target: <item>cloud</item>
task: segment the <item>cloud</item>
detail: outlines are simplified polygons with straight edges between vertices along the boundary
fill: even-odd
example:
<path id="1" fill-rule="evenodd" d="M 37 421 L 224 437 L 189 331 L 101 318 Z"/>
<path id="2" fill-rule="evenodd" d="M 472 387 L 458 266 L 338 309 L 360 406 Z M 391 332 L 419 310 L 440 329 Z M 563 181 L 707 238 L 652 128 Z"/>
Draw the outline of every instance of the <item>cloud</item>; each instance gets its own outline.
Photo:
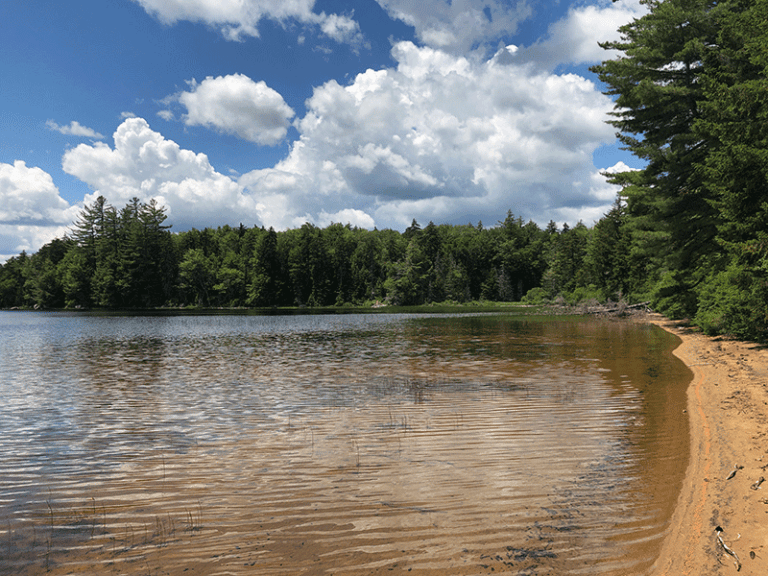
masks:
<path id="1" fill-rule="evenodd" d="M 165 24 L 171 24 L 181 21 L 201 22 L 218 29 L 225 38 L 234 41 L 240 41 L 246 36 L 259 37 L 258 26 L 262 19 L 269 19 L 283 24 L 293 21 L 312 27 L 318 27 L 322 33 L 336 41 L 359 45 L 364 42 L 358 23 L 349 16 L 335 14 L 317 13 L 313 11 L 315 0 L 282 0 L 278 2 L 271 0 L 132 0 L 140 5 L 149 13 Z"/>
<path id="2" fill-rule="evenodd" d="M 515 34 L 520 23 L 532 16 L 533 11 L 529 3 L 524 0 L 513 2 L 506 0 L 421 0 L 417 3 L 410 0 L 376 0 L 392 18 L 400 20 L 413 27 L 419 40 L 428 46 L 455 53 L 466 53 L 479 45 L 494 45 L 499 39 Z"/>
<path id="3" fill-rule="evenodd" d="M 182 149 L 174 142 L 153 131 L 144 118 L 128 118 L 118 127 L 114 135 L 115 148 L 99 141 L 92 145 L 82 144 L 67 151 L 62 161 L 64 171 L 82 180 L 96 192 L 85 200 L 90 203 L 101 193 L 114 205 L 121 206 L 135 196 L 143 200 L 155 198 L 169 208 L 169 213 L 190 226 L 207 226 L 231 221 L 251 212 L 236 183 L 213 169 L 205 155 Z"/>
<path id="4" fill-rule="evenodd" d="M 306 103 L 306 114 L 292 123 L 299 134 L 286 157 L 271 168 L 250 171 L 236 178 L 216 172 L 205 154 L 183 149 L 154 130 L 141 118 L 128 118 L 115 130 L 113 147 L 101 142 L 82 144 L 64 153 L 63 169 L 89 185 L 95 194 L 103 194 L 115 205 L 125 204 L 131 197 L 154 198 L 167 206 L 175 230 L 224 224 L 263 225 L 283 229 L 311 222 L 324 226 L 332 222 L 403 229 L 413 220 L 443 222 L 496 221 L 509 211 L 545 226 L 549 220 L 593 222 L 610 209 L 617 191 L 592 163 L 594 151 L 616 140 L 611 127 L 604 122 L 614 104 L 590 81 L 575 74 L 553 74 L 518 61 L 516 51 L 502 46 L 492 58 L 483 61 L 401 41 L 392 46 L 393 68 L 363 71 L 344 86 L 333 80 L 317 87 Z M 293 114 L 276 92 L 241 75 L 206 79 L 175 98 L 187 108 L 186 122 L 206 125 L 252 139 L 263 138 L 269 127 L 281 132 Z M 260 101 L 273 111 L 274 125 L 265 124 Z M 277 131 L 267 141 L 278 139 Z"/>
<path id="5" fill-rule="evenodd" d="M 12 164 L 0 163 L 0 262 L 23 250 L 34 251 L 53 238 L 63 236 L 68 226 L 77 217 L 77 208 L 69 205 L 59 194 L 50 174 L 37 167 L 27 167 L 25 162 L 18 160 Z"/>
<path id="6" fill-rule="evenodd" d="M 183 149 L 176 143 L 150 128 L 149 124 L 143 118 L 131 118 L 125 120 L 114 133 L 114 149 L 105 143 L 82 144 L 64 153 L 62 169 L 89 185 L 95 192 L 84 199 L 89 204 L 99 195 L 104 195 L 112 205 L 122 206 L 135 196 L 144 201 L 154 198 L 168 209 L 169 220 L 177 229 L 200 228 L 241 222 L 247 225 L 267 224 L 285 228 L 285 223 L 272 215 L 284 216 L 286 211 L 282 206 L 286 199 L 280 195 L 265 195 L 264 200 L 246 192 L 240 184 L 231 178 L 216 171 L 211 165 L 206 155 Z M 289 225 L 293 223 L 286 217 Z"/>
<path id="7" fill-rule="evenodd" d="M 194 80 L 189 83 L 192 90 L 170 97 L 185 107 L 188 112 L 182 117 L 185 124 L 192 126 L 197 125 L 204 126 L 263 145 L 274 145 L 279 143 L 286 137 L 290 121 L 295 113 L 285 102 L 280 94 L 266 85 L 264 81 L 256 82 L 241 74 L 215 77 L 208 77 L 199 84 Z M 173 115 L 168 111 L 161 111 L 161 115 L 165 120 L 173 119 Z"/>
<path id="8" fill-rule="evenodd" d="M 326 227 L 334 223 L 349 224 L 357 227 L 371 229 L 375 224 L 373 219 L 366 213 L 356 209 L 347 209 L 331 214 L 321 210 L 316 224 L 322 227 Z"/>
<path id="9" fill-rule="evenodd" d="M 407 226 L 414 217 L 423 221 L 465 221 L 470 217 L 506 214 L 507 209 L 545 224 L 551 218 L 574 221 L 610 207 L 616 188 L 608 185 L 591 162 L 594 150 L 614 140 L 613 130 L 604 121 L 613 104 L 591 81 L 574 74 L 557 75 L 533 70 L 530 66 L 516 64 L 512 53 L 505 48 L 485 63 L 407 42 L 395 43 L 392 52 L 397 68 L 365 71 L 345 87 L 333 80 L 316 88 L 307 103 L 307 114 L 295 124 L 300 133 L 287 158 L 273 168 L 244 174 L 239 181 L 246 188 L 290 197 L 289 203 L 313 212 L 312 206 L 321 206 L 328 215 L 352 207 L 372 217 L 378 226 Z"/>
<path id="10" fill-rule="evenodd" d="M 128 118 L 114 132 L 114 148 L 105 143 L 82 144 L 65 152 L 62 163 L 64 170 L 87 184 L 95 191 L 84 199 L 85 204 L 93 202 L 98 195 L 104 195 L 111 204 L 120 207 L 135 196 L 144 201 L 154 198 L 168 209 L 169 222 L 178 230 L 228 224 L 265 225 L 281 229 L 297 227 L 306 222 L 318 222 L 324 206 L 312 200 L 314 182 L 326 188 L 331 186 L 326 174 L 316 180 L 277 170 L 262 171 L 257 177 L 253 174 L 245 175 L 236 180 L 215 170 L 205 154 L 183 149 L 176 143 L 155 132 L 143 118 Z M 359 210 L 344 211 L 346 206 L 335 213 L 328 212 L 328 218 L 348 221 L 360 226 L 372 223 L 372 219 Z"/>
<path id="11" fill-rule="evenodd" d="M 517 58 L 520 63 L 531 62 L 538 66 L 551 70 L 562 64 L 594 64 L 618 55 L 600 48 L 598 42 L 612 41 L 620 39 L 619 27 L 648 12 L 647 4 L 641 4 L 640 0 L 625 0 L 621 2 L 603 2 L 597 5 L 580 6 L 569 9 L 566 17 L 554 23 L 549 27 L 548 36 L 532 45 L 519 51 Z"/>
<path id="12" fill-rule="evenodd" d="M 46 126 L 51 130 L 59 132 L 65 135 L 71 135 L 81 137 L 85 137 L 97 139 L 103 139 L 104 136 L 90 128 L 83 126 L 78 121 L 73 121 L 68 125 L 63 126 L 58 124 L 54 121 L 50 119 L 46 121 Z"/>
<path id="13" fill-rule="evenodd" d="M 609 174 L 614 174 L 624 172 L 640 170 L 639 169 L 630 167 L 621 160 L 614 165 L 606 169 L 602 172 Z"/>
<path id="14" fill-rule="evenodd" d="M 54 185 L 51 175 L 39 168 L 33 167 L 27 167 L 24 161 L 17 160 L 12 164 L 0 163 L 0 224 L 43 225 L 55 225 L 67 223 L 67 213 L 69 205 L 59 194 L 58 188 Z"/>

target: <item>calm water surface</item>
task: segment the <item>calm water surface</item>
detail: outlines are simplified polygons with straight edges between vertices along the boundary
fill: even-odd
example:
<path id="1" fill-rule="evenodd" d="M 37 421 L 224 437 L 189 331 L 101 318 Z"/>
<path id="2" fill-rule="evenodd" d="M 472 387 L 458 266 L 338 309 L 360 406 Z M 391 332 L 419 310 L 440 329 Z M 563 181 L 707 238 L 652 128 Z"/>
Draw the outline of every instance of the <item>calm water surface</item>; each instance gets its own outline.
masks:
<path id="1" fill-rule="evenodd" d="M 678 340 L 654 326 L 612 320 L 518 317 L 495 315 L 114 316 L 58 313 L 0 312 L 0 573 L 5 574 L 456 574 L 643 574 L 655 558 L 687 465 L 688 443 L 685 392 L 691 374 L 671 353 Z"/>

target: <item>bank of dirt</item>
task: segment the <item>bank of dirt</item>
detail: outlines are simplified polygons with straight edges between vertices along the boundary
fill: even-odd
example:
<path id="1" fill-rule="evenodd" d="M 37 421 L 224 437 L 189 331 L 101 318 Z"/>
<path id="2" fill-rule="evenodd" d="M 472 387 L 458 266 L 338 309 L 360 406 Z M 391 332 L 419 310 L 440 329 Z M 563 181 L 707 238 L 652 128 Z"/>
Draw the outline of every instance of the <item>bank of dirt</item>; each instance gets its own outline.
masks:
<path id="1" fill-rule="evenodd" d="M 693 379 L 688 390 L 687 410 L 690 419 L 691 441 L 691 459 L 675 512 L 660 555 L 651 572 L 653 576 L 696 576 L 734 573 L 763 576 L 768 573 L 768 481 L 762 484 L 761 479 L 768 478 L 768 348 L 764 345 L 706 336 L 695 330 L 657 315 L 648 315 L 651 322 L 679 336 L 683 342 L 673 353 L 686 363 L 693 372 Z"/>

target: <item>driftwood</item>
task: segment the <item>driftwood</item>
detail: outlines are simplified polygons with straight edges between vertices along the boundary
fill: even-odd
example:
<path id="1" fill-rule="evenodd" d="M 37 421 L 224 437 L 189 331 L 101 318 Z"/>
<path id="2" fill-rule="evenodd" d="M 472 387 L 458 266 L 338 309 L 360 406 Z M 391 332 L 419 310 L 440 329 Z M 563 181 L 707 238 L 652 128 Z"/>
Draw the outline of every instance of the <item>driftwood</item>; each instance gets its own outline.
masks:
<path id="1" fill-rule="evenodd" d="M 631 310 L 646 309 L 650 305 L 650 301 L 640 303 L 631 305 L 621 304 L 613 308 L 607 308 L 603 306 L 599 306 L 592 309 L 587 310 L 585 314 L 610 314 L 617 313 L 622 314 L 627 311 Z"/>
<path id="2" fill-rule="evenodd" d="M 738 572 L 741 568 L 741 563 L 736 553 L 730 548 L 726 545 L 721 535 L 723 530 L 719 525 L 715 529 L 715 534 L 716 532 L 718 542 L 724 551 L 724 552 L 728 554 L 734 558 L 734 563 Z"/>

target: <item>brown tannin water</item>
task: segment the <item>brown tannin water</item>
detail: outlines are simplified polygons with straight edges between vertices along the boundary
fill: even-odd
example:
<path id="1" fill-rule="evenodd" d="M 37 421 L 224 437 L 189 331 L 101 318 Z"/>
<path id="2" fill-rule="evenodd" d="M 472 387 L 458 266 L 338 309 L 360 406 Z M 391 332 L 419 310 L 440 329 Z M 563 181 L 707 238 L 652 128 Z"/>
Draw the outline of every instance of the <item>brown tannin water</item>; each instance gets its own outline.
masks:
<path id="1" fill-rule="evenodd" d="M 643 574 L 656 557 L 686 470 L 689 439 L 684 408 L 689 372 L 671 353 L 677 339 L 654 326 L 611 320 L 476 315 L 118 316 L 3 312 L 0 323 L 0 574 L 203 574 L 348 575 L 397 573 L 422 575 L 517 574 Z"/>

